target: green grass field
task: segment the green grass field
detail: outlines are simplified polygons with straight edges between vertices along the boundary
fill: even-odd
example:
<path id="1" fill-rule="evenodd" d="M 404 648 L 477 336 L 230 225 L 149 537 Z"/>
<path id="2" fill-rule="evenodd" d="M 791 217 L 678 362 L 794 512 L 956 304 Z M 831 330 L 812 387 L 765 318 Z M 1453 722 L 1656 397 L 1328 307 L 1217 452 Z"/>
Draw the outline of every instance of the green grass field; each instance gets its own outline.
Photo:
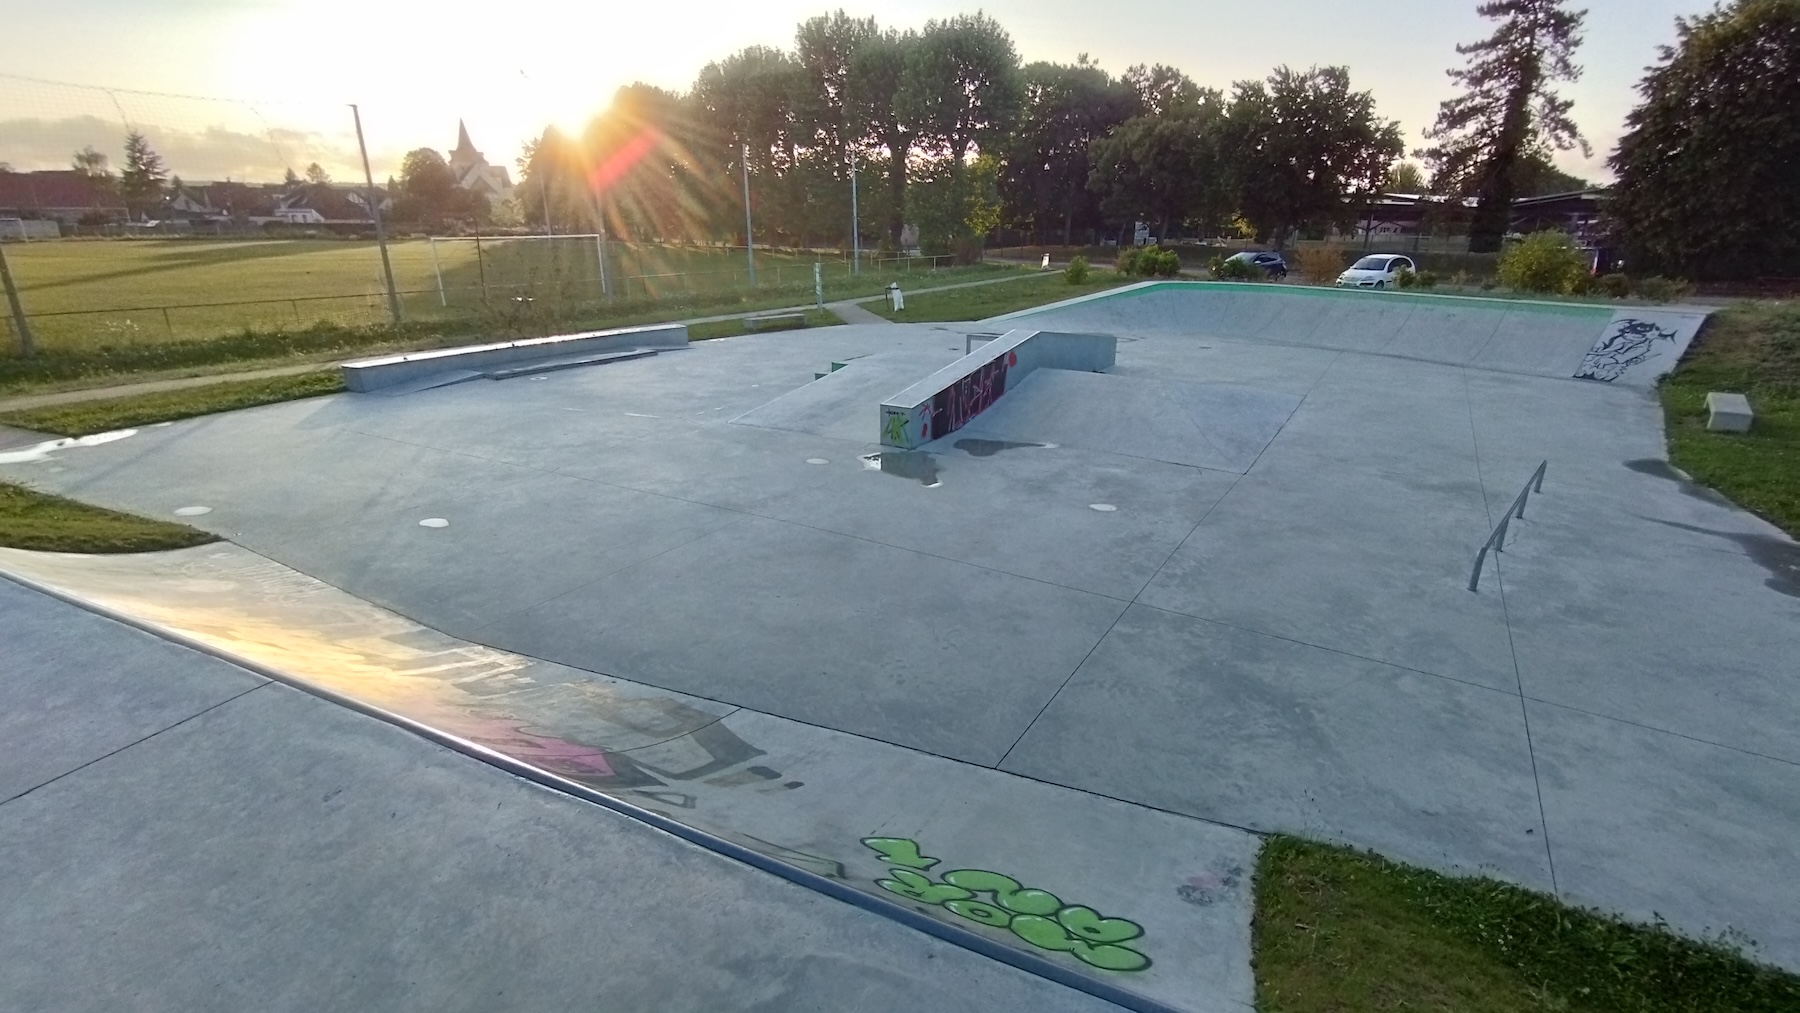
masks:
<path id="1" fill-rule="evenodd" d="M 354 326 L 386 322 L 388 312 L 379 253 L 373 242 L 317 239 L 168 240 L 76 240 L 10 244 L 6 252 L 40 349 L 47 351 L 206 339 L 233 332 L 301 328 L 322 322 Z M 505 317 L 549 311 L 563 318 L 603 306 L 598 249 L 593 240 L 569 237 L 552 240 L 404 240 L 390 243 L 390 257 L 408 320 L 427 321 L 481 314 Z M 742 251 L 610 244 L 608 262 L 615 298 L 627 302 L 720 296 L 749 291 L 747 261 Z M 822 260 L 832 298 L 879 291 L 851 275 L 841 257 L 765 250 L 757 252 L 757 290 L 811 290 L 814 259 Z M 9 319 L 0 324 L 0 338 L 9 352 L 16 339 Z"/>

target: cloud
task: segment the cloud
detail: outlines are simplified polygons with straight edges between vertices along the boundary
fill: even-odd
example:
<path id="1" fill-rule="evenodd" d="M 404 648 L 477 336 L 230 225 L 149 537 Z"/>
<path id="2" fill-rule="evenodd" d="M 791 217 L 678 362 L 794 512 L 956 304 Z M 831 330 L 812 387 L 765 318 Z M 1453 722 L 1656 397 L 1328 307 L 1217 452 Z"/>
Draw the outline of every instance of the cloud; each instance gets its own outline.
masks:
<path id="1" fill-rule="evenodd" d="M 362 168 L 353 133 L 338 134 L 285 127 L 270 127 L 257 132 L 216 125 L 187 129 L 144 123 L 134 124 L 162 157 L 170 174 L 193 180 L 279 181 L 290 167 L 299 173 L 316 161 L 337 180 L 352 181 L 362 178 Z M 22 118 L 0 120 L 0 160 L 20 171 L 69 168 L 73 153 L 89 145 L 107 155 L 114 172 L 122 166 L 126 126 L 118 120 L 89 115 L 56 119 Z M 370 152 L 379 178 L 398 169 L 400 152 Z"/>

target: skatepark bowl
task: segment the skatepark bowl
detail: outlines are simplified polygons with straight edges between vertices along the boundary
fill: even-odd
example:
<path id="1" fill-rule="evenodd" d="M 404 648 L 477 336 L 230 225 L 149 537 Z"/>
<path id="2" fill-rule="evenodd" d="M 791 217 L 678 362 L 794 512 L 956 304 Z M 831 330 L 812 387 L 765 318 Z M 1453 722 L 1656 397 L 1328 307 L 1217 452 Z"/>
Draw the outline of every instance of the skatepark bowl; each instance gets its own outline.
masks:
<path id="1" fill-rule="evenodd" d="M 230 542 L 146 557 L 59 557 L 0 551 L 0 569 L 25 583 L 392 720 L 881 913 L 1129 1009 L 1238 1010 L 1251 1004 L 1249 878 L 1260 833 L 1283 832 L 1353 845 L 1454 874 L 1485 874 L 1689 935 L 1742 934 L 1757 960 L 1799 969 L 1800 723 L 1792 652 L 1800 609 L 1791 540 L 1668 468 L 1654 381 L 1676 364 L 1706 312 L 1206 283 L 1154 283 L 968 325 L 854 325 L 603 353 L 579 368 L 503 370 L 259 408 L 0 457 L 0 477 L 109 507 L 193 522 Z M 1037 334 L 1083 337 L 1093 367 L 1020 368 Z M 906 391 L 909 418 L 955 420 L 885 433 L 881 405 Z"/>

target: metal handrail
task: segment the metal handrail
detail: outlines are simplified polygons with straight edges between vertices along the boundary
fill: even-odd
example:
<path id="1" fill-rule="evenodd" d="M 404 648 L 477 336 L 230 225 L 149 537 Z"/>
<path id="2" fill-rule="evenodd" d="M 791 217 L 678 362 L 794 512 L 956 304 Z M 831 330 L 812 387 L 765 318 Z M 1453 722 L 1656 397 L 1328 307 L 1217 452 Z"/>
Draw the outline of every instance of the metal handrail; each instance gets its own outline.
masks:
<path id="1" fill-rule="evenodd" d="M 1548 464 L 1546 460 L 1539 465 L 1532 477 L 1479 550 L 1468 587 L 1470 592 L 1477 592 L 1481 575 L 1490 548 L 1497 553 L 1504 552 L 1505 539 L 1512 519 L 1524 519 L 1526 506 L 1533 491 L 1541 494 Z"/>

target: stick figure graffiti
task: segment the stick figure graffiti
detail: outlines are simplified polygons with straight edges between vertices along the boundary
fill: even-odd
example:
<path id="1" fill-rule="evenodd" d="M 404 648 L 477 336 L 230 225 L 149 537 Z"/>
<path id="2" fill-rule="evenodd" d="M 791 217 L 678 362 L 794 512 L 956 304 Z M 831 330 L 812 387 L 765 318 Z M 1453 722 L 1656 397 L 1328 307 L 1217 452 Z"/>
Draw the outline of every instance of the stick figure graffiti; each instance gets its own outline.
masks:
<path id="1" fill-rule="evenodd" d="M 1660 341 L 1673 342 L 1677 336 L 1676 332 L 1659 328 L 1652 322 L 1629 318 L 1615 320 L 1613 330 L 1588 352 L 1574 377 L 1611 383 L 1619 379 L 1632 367 L 1646 360 L 1655 350 L 1656 343 Z"/>

